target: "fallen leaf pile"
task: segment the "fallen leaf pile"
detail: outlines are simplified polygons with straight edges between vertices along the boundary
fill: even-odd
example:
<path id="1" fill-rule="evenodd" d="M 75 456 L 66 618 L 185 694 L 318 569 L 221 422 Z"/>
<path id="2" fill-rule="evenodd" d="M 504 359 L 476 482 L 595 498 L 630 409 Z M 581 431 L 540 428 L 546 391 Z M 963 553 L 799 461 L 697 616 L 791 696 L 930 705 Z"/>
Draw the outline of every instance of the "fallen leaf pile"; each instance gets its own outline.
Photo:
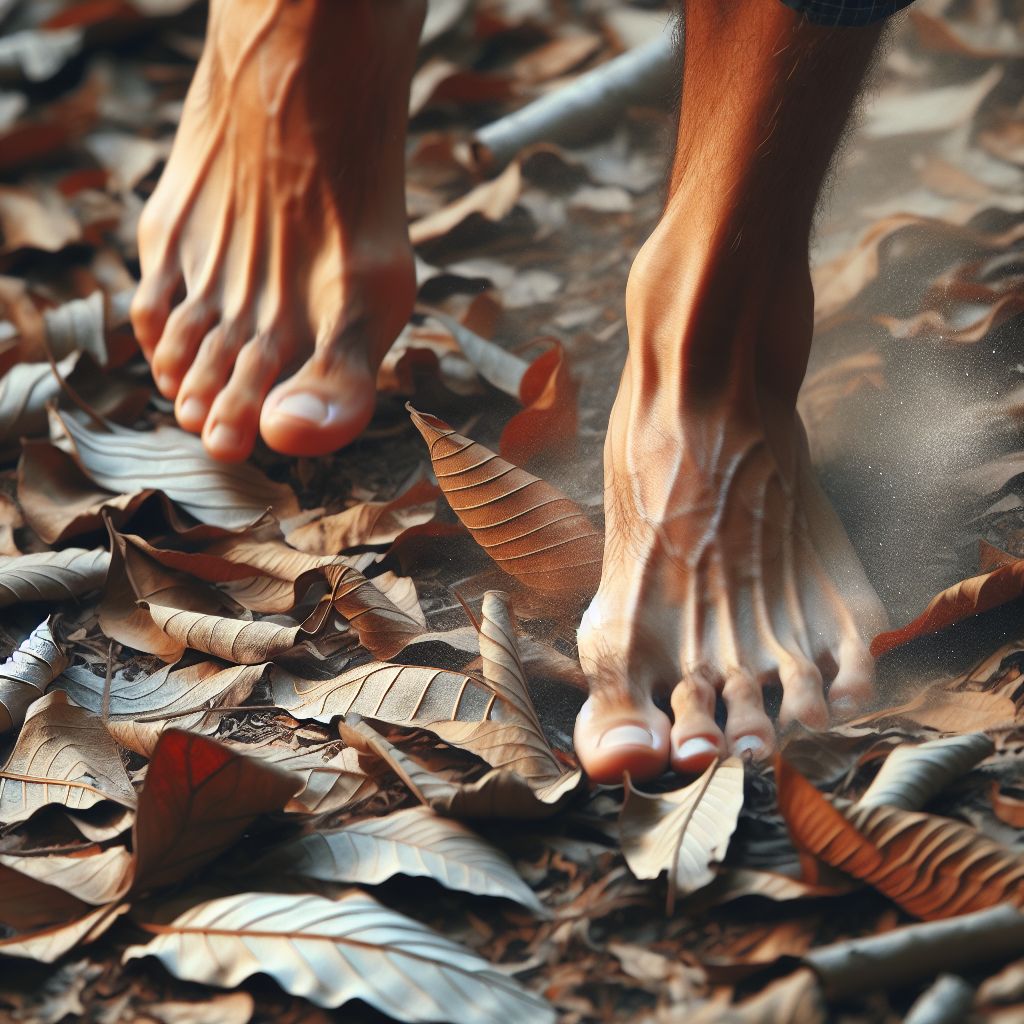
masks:
<path id="1" fill-rule="evenodd" d="M 823 478 L 898 627 L 875 638 L 882 693 L 860 716 L 821 734 L 791 729 L 773 766 L 721 760 L 699 777 L 591 788 L 571 754 L 571 726 L 584 694 L 574 631 L 601 574 L 601 443 L 626 344 L 622 296 L 631 257 L 658 216 L 673 117 L 657 64 L 613 112 L 595 88 L 587 137 L 571 135 L 573 117 L 551 116 L 553 136 L 516 138 L 507 114 L 587 79 L 626 49 L 658 61 L 669 3 L 431 0 L 412 95 L 407 199 L 419 281 L 417 312 L 380 368 L 378 413 L 363 439 L 323 460 L 285 459 L 261 449 L 245 465 L 214 464 L 155 391 L 126 321 L 138 273 L 135 224 L 167 156 L 203 34 L 203 5 L 184 0 L 0 2 L 0 869 L 0 1018 L 6 1021 L 217 1022 L 434 1021 L 499 1024 L 548 1022 L 1013 1021 L 1024 1019 L 1024 568 L 1023 346 L 1024 22 L 1015 0 L 921 0 L 901 22 L 837 169 L 838 185 L 815 238 L 816 350 L 800 404 Z"/>

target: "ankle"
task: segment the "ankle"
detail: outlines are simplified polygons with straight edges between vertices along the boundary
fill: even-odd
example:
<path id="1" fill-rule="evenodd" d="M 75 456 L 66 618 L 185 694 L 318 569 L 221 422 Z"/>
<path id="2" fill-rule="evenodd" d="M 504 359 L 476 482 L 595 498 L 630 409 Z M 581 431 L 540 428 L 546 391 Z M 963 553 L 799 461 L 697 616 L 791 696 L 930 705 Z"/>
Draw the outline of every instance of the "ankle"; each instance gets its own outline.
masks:
<path id="1" fill-rule="evenodd" d="M 672 391 L 667 400 L 696 408 L 719 403 L 730 396 L 740 405 L 766 393 L 793 407 L 805 372 L 813 328 L 813 298 L 806 239 L 797 233 L 795 238 L 751 224 L 733 234 L 728 225 L 720 227 L 696 210 L 688 222 L 668 212 L 635 258 L 627 283 L 626 305 L 631 367 L 643 392 L 655 401 L 660 392 Z"/>

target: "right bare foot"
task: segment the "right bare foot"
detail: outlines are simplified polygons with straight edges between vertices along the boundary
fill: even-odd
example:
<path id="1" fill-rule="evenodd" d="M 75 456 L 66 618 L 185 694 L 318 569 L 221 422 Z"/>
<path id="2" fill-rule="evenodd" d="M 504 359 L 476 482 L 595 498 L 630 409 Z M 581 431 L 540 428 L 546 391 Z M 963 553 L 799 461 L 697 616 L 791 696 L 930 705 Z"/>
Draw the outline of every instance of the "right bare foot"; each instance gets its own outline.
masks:
<path id="1" fill-rule="evenodd" d="M 410 315 L 415 295 L 415 272 L 407 234 L 404 195 L 404 149 L 409 87 L 426 0 L 213 0 L 206 46 L 189 93 L 170 160 L 139 224 L 142 279 L 132 309 L 132 323 L 161 393 L 175 400 L 179 425 L 199 434 L 212 457 L 230 462 L 249 456 L 258 432 L 272 449 L 294 455 L 321 455 L 347 444 L 365 428 L 374 410 L 376 367 Z"/>

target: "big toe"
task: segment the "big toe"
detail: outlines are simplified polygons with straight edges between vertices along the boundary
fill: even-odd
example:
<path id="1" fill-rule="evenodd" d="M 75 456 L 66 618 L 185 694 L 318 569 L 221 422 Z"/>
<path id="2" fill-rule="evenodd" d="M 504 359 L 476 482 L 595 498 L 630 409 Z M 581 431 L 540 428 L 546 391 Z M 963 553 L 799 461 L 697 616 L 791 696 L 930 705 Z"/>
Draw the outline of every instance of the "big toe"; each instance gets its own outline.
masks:
<path id="1" fill-rule="evenodd" d="M 324 366 L 325 361 L 314 356 L 296 374 L 273 389 L 264 403 L 260 419 L 260 432 L 267 445 L 280 453 L 299 456 L 314 456 L 328 454 L 350 443 L 366 428 L 373 414 L 375 402 L 375 380 L 365 359 L 357 355 Z"/>
<path id="2" fill-rule="evenodd" d="M 574 736 L 574 747 L 584 769 L 591 780 L 600 783 L 617 783 L 627 773 L 636 781 L 646 781 L 661 775 L 668 765 L 670 724 L 667 717 L 650 702 L 645 706 L 598 704 L 592 697 L 586 701 L 577 718 Z"/>

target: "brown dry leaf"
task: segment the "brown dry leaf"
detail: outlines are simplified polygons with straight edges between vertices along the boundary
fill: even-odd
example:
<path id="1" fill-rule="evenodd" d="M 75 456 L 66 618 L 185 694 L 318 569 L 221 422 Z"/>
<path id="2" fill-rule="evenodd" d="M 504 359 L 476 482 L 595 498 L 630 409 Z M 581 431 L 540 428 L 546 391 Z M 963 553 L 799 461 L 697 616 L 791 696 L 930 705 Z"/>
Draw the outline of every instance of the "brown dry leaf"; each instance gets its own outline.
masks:
<path id="1" fill-rule="evenodd" d="M 978 108 L 1004 75 L 1004 67 L 994 66 L 972 81 L 900 94 L 893 92 L 875 97 L 866 111 L 863 127 L 864 134 L 875 139 L 903 136 L 910 132 L 939 132 L 948 131 L 971 120 Z"/>
<path id="2" fill-rule="evenodd" d="M 514 82 L 507 76 L 499 73 L 475 71 L 441 58 L 435 57 L 428 60 L 416 71 L 410 87 L 409 116 L 414 116 L 435 103 L 453 103 L 464 107 L 470 104 L 491 103 L 511 98 L 515 93 Z"/>
<path id="3" fill-rule="evenodd" d="M 146 1017 L 154 1019 L 160 1024 L 249 1024 L 255 1010 L 255 1000 L 248 992 L 241 991 L 207 998 L 201 1001 L 171 1000 L 147 1005 L 145 1009 Z"/>
<path id="4" fill-rule="evenodd" d="M 880 771 L 857 803 L 857 809 L 886 806 L 915 811 L 923 809 L 931 799 L 951 782 L 964 775 L 993 752 L 994 746 L 991 740 L 981 732 L 959 736 L 953 736 L 914 745 L 903 745 L 896 748 L 888 755 Z"/>
<path id="5" fill-rule="evenodd" d="M 330 598 L 335 608 L 349 623 L 359 636 L 360 643 L 377 659 L 386 659 L 394 656 L 424 631 L 421 623 L 398 607 L 371 582 L 352 566 L 341 563 L 324 566 L 324 574 L 332 589 Z"/>
<path id="6" fill-rule="evenodd" d="M 794 1024 L 827 1024 L 828 1010 L 818 977 L 810 968 L 802 968 L 765 986 L 763 990 L 731 1006 L 708 1004 L 686 1015 L 687 1024 Z"/>
<path id="7" fill-rule="evenodd" d="M 1010 19 L 985 19 L 988 24 L 978 24 L 942 17 L 922 9 L 911 8 L 909 12 L 910 21 L 918 32 L 922 45 L 933 51 L 986 61 L 994 61 L 1003 58 L 1019 58 L 1021 51 L 1019 31 L 1015 28 Z"/>
<path id="8" fill-rule="evenodd" d="M 236 707 L 246 700 L 267 670 L 267 665 L 224 666 L 214 662 L 202 662 L 177 669 L 168 666 L 150 675 L 140 674 L 130 680 L 118 673 L 113 674 L 108 689 L 105 679 L 79 666 L 67 669 L 56 685 L 68 693 L 71 698 L 94 714 L 102 715 L 108 731 L 120 745 L 145 757 L 151 757 L 160 735 L 165 729 L 174 727 L 203 734 L 214 731 L 222 716 L 216 713 L 219 707 Z"/>
<path id="9" fill-rule="evenodd" d="M 295 750 L 290 747 L 273 744 L 246 744 L 238 748 L 250 756 L 258 756 L 284 770 L 305 780 L 305 786 L 285 807 L 285 812 L 297 814 L 328 814 L 361 802 L 377 793 L 380 787 L 377 780 L 367 775 L 360 763 L 358 752 L 350 747 L 345 747 L 326 760 L 322 755 L 324 748 L 332 745 Z"/>
<path id="10" fill-rule="evenodd" d="M 302 625 L 290 627 L 262 621 L 245 621 L 169 607 L 149 601 L 146 606 L 153 620 L 172 640 L 181 645 L 237 664 L 258 665 L 271 660 L 295 648 L 303 631 Z"/>
<path id="11" fill-rule="evenodd" d="M 47 688 L 68 664 L 69 660 L 62 648 L 55 642 L 50 627 L 50 620 L 46 620 L 34 629 L 28 638 L 14 650 L 9 660 L 0 667 L 0 735 L 21 726 L 32 703 L 42 697 Z"/>
<path id="12" fill-rule="evenodd" d="M 8 824 L 26 819 L 42 807 L 53 803 L 77 810 L 88 808 L 104 800 L 111 800 L 128 807 L 135 806 L 136 798 L 117 749 L 99 718 L 70 703 L 62 691 L 54 691 L 41 698 L 30 708 L 17 742 L 0 774 L 0 823 Z"/>
<path id="13" fill-rule="evenodd" d="M 985 732 L 1013 725 L 1017 712 L 1016 705 L 1008 696 L 995 692 L 962 691 L 949 688 L 949 684 L 942 683 L 919 692 L 905 704 L 871 713 L 846 723 L 847 727 L 858 729 L 866 727 L 881 730 L 891 725 L 909 722 L 941 733 L 961 735 L 965 732 Z"/>
<path id="14" fill-rule="evenodd" d="M 474 782 L 454 781 L 431 771 L 388 741 L 355 715 L 349 721 L 339 723 L 339 731 L 345 741 L 380 758 L 400 777 L 417 799 L 437 813 L 456 818 L 483 819 L 542 819 L 551 817 L 564 808 L 583 787 L 584 777 L 579 770 L 567 773 L 547 786 L 535 788 L 514 771 L 506 769 L 493 769 Z"/>
<path id="15" fill-rule="evenodd" d="M 541 917 L 548 914 L 532 891 L 517 874 L 511 861 L 499 850 L 463 825 L 438 815 L 423 805 L 351 823 L 338 831 L 312 833 L 279 847 L 253 867 L 255 871 L 281 871 L 332 883 L 379 884 L 396 875 L 430 877 L 450 890 L 513 900 Z"/>
<path id="16" fill-rule="evenodd" d="M 5 255 L 26 248 L 54 253 L 81 239 L 82 227 L 69 209 L 66 199 L 57 190 L 40 186 L 33 188 L 0 186 L 0 254 Z"/>
<path id="17" fill-rule="evenodd" d="M 878 657 L 916 638 L 934 633 L 1020 597 L 1024 590 L 1024 560 L 1019 560 L 988 573 L 970 578 L 944 590 L 934 598 L 920 615 L 902 628 L 878 634 L 871 643 L 871 654 Z"/>
<path id="18" fill-rule="evenodd" d="M 98 589 L 106 577 L 110 562 L 110 554 L 102 549 L 67 548 L 60 550 L 0 559 L 0 608 L 23 602 L 68 600 Z"/>
<path id="19" fill-rule="evenodd" d="M 670 886 L 669 913 L 677 895 L 686 896 L 711 882 L 716 877 L 712 864 L 723 861 L 743 803 L 743 763 L 735 757 L 713 763 L 695 782 L 680 789 L 656 795 L 641 793 L 627 781 L 625 798 L 619 820 L 623 856 L 636 878 L 652 879 L 667 871 Z"/>
<path id="20" fill-rule="evenodd" d="M 154 751 L 139 800 L 133 833 L 136 867 L 132 890 L 142 892 L 180 881 L 230 847 L 261 814 L 281 810 L 302 786 L 300 779 L 260 759 L 248 757 L 210 739 L 170 728 L 161 735 Z"/>
<path id="21" fill-rule="evenodd" d="M 111 561 L 106 584 L 98 610 L 99 625 L 106 636 L 136 650 L 153 654 L 172 664 L 183 655 L 186 646 L 179 638 L 169 636 L 154 620 L 146 602 L 214 615 L 239 610 L 222 592 L 200 582 L 193 577 L 166 569 L 114 530 L 112 526 L 108 526 L 111 543 Z"/>
<path id="22" fill-rule="evenodd" d="M 173 975 L 186 980 L 232 988 L 256 973 L 268 974 L 285 989 L 323 1007 L 337 1007 L 357 998 L 400 1021 L 444 1020 L 454 1024 L 553 1024 L 556 1016 L 547 1003 L 464 948 L 355 890 L 331 900 L 320 896 L 251 892 L 219 898 L 197 905 L 168 924 L 142 925 L 156 936 L 145 945 L 128 947 L 123 960 L 155 955 Z"/>
<path id="23" fill-rule="evenodd" d="M 363 502 L 334 515 L 322 517 L 291 531 L 287 537 L 287 542 L 300 550 L 316 555 L 333 555 L 349 548 L 364 545 L 378 545 L 392 543 L 405 529 L 426 523 L 433 519 L 436 511 L 436 500 L 440 493 L 437 486 L 421 478 L 395 498 L 384 502 L 375 501 Z"/>
<path id="24" fill-rule="evenodd" d="M 452 744 L 473 752 L 493 767 L 512 769 L 531 784 L 541 788 L 558 779 L 563 773 L 535 719 L 524 716 L 516 702 L 483 681 L 461 673 L 420 666 L 376 662 L 350 669 L 338 676 L 323 681 L 303 680 L 278 670 L 271 674 L 273 702 L 297 719 L 329 722 L 335 717 L 355 714 L 396 725 L 426 729 Z"/>
<path id="25" fill-rule="evenodd" d="M 51 413 L 51 434 L 58 445 L 70 453 L 82 470 L 94 483 L 116 494 L 127 494 L 150 489 L 160 491 L 200 522 L 229 529 L 247 526 L 271 508 L 279 520 L 298 514 L 299 508 L 293 492 L 287 485 L 274 483 L 249 463 L 226 464 L 213 461 L 206 453 L 199 438 L 175 427 L 161 426 L 148 433 L 115 427 L 106 433 L 66 412 Z"/>
<path id="26" fill-rule="evenodd" d="M 450 204 L 412 223 L 409 228 L 410 241 L 415 246 L 443 237 L 472 215 L 480 215 L 493 222 L 500 221 L 510 213 L 518 201 L 522 190 L 522 174 L 518 161 L 512 161 L 500 175 L 477 186 Z"/>
<path id="27" fill-rule="evenodd" d="M 109 516 L 112 523 L 118 527 L 157 492 L 150 490 L 137 491 L 129 494 L 114 495 L 97 489 L 68 454 L 46 442 L 23 442 L 18 471 L 18 499 L 28 524 L 48 544 L 57 544 L 82 535 L 104 530 L 104 515 Z"/>
<path id="28" fill-rule="evenodd" d="M 30 873 L 18 870 L 17 864 L 8 863 L 9 859 L 17 861 L 28 859 L 44 860 L 49 858 L 2 858 L 0 862 L 0 926 L 19 932 L 35 930 L 58 924 L 89 912 L 90 904 L 60 886 L 50 884 Z"/>
<path id="29" fill-rule="evenodd" d="M 528 367 L 520 383 L 519 398 L 525 408 L 513 416 L 502 432 L 499 448 L 502 457 L 516 464 L 524 464 L 544 452 L 565 455 L 574 449 L 578 430 L 577 387 L 570 375 L 564 350 L 557 339 L 550 338 L 551 346 Z"/>
<path id="30" fill-rule="evenodd" d="M 42 883 L 70 894 L 83 903 L 97 906 L 107 904 L 121 897 L 127 889 L 133 857 L 124 846 L 115 846 L 102 850 L 97 847 L 71 855 L 48 854 L 44 855 L 0 855 L 0 864 Z M 62 914 L 64 921 L 73 914 Z M 55 918 L 45 923 L 54 923 Z"/>
<path id="31" fill-rule="evenodd" d="M 81 86 L 51 103 L 34 103 L 13 123 L 5 123 L 0 133 L 0 170 L 7 172 L 19 168 L 55 153 L 90 130 L 96 119 L 99 84 L 97 76 L 90 76 Z"/>
<path id="32" fill-rule="evenodd" d="M 929 920 L 965 914 L 1007 902 L 1024 907 L 1024 857 L 1014 854 L 965 825 L 949 819 L 882 806 L 839 810 L 831 804 L 804 778 L 780 758 L 775 762 L 780 807 L 794 842 L 802 851 L 875 887 L 912 915 Z M 811 861 L 805 859 L 805 866 L 813 870 Z"/>
<path id="33" fill-rule="evenodd" d="M 0 940 L 0 955 L 28 959 L 42 963 L 52 963 L 77 946 L 91 942 L 103 934 L 129 909 L 127 904 L 115 904 L 97 908 L 79 919 L 28 933 L 20 934 Z"/>
<path id="34" fill-rule="evenodd" d="M 1024 830 L 1024 799 L 1001 792 L 998 782 L 993 782 L 989 790 L 993 811 L 998 819 L 1011 827 Z"/>
<path id="35" fill-rule="evenodd" d="M 520 82 L 531 85 L 543 83 L 568 73 L 593 56 L 602 47 L 603 39 L 599 34 L 588 32 L 571 32 L 550 41 L 516 59 L 511 66 L 512 75 Z"/>
<path id="36" fill-rule="evenodd" d="M 333 562 L 334 558 L 316 557 L 297 550 L 285 543 L 279 525 L 272 515 L 268 514 L 241 530 L 227 530 L 214 526 L 199 526 L 166 535 L 157 546 L 138 536 L 125 536 L 128 543 L 161 565 L 212 583 L 227 584 L 222 588 L 239 604 L 251 611 L 262 613 L 282 613 L 292 610 L 306 588 L 322 576 L 322 567 Z"/>
<path id="37" fill-rule="evenodd" d="M 46 436 L 48 423 L 46 405 L 59 397 L 61 391 L 59 381 L 48 363 L 21 362 L 9 369 L 0 379 L 0 452 L 16 451 L 20 439 L 25 436 Z M 58 364 L 58 370 L 63 378 L 72 371 L 76 357 L 72 356 Z"/>
<path id="38" fill-rule="evenodd" d="M 454 512 L 497 565 L 528 587 L 553 595 L 585 598 L 595 593 L 600 577 L 604 540 L 580 507 L 551 485 L 504 460 L 477 443 L 458 434 L 442 420 L 410 409 L 413 421 L 427 443 L 437 479 Z"/>

